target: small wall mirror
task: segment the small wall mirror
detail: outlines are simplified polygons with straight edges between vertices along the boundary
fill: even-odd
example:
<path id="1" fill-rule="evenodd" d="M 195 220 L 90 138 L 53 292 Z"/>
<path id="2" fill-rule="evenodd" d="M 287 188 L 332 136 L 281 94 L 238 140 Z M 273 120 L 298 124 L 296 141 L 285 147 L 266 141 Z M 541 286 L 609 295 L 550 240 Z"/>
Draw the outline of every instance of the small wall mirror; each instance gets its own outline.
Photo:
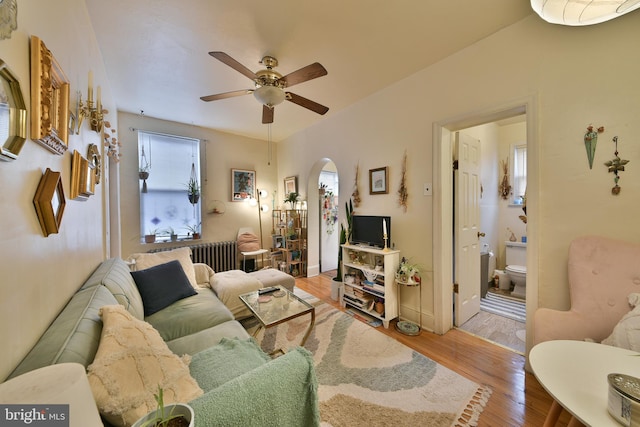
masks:
<path id="1" fill-rule="evenodd" d="M 0 160 L 11 161 L 17 159 L 20 152 L 25 142 L 27 134 L 27 112 L 19 81 L 2 60 L 0 60 L 0 145 Z"/>

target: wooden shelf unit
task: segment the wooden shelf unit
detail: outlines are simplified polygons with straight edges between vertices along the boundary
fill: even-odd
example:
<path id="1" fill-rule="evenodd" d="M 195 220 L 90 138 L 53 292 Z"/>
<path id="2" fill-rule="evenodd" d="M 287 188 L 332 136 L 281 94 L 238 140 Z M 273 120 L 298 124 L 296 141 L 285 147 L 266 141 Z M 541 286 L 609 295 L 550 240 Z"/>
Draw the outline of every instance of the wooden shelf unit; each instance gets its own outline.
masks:
<path id="1" fill-rule="evenodd" d="M 275 209 L 272 214 L 272 259 L 285 263 L 285 272 L 295 277 L 302 277 L 306 276 L 307 270 L 307 210 L 283 210 Z"/>
<path id="2" fill-rule="evenodd" d="M 341 246 L 342 253 L 342 267 L 344 287 L 340 302 L 343 307 L 349 307 L 381 321 L 385 328 L 389 328 L 389 322 L 398 316 L 397 300 L 397 289 L 395 285 L 395 274 L 398 268 L 400 256 L 400 250 L 383 250 L 372 247 L 348 244 Z M 384 313 L 380 314 L 371 308 L 371 302 L 376 300 L 376 298 L 384 300 Z M 365 283 L 367 276 L 373 279 L 372 283 Z M 381 265 L 376 270 L 376 264 Z"/>

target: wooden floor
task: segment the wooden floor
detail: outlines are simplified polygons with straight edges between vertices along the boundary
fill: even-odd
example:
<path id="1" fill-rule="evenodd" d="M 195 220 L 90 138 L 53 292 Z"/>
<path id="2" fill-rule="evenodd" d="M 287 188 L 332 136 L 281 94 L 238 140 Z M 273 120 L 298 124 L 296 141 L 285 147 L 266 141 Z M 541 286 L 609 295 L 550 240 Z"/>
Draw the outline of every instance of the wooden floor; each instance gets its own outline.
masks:
<path id="1" fill-rule="evenodd" d="M 478 426 L 542 426 L 548 410 L 553 400 L 539 384 L 533 375 L 524 371 L 525 360 L 524 356 L 458 330 L 454 329 L 443 335 L 439 335 L 425 331 L 414 337 L 401 334 L 394 329 L 393 322 L 389 328 L 376 328 L 420 353 L 475 382 L 488 385 L 494 390 L 485 409 L 480 417 Z M 339 309 L 339 304 L 330 298 L 331 278 L 325 274 L 310 278 L 296 278 L 296 286 L 303 290 L 312 294 Z M 569 420 L 568 414 L 564 411 L 556 426 L 566 426 Z"/>

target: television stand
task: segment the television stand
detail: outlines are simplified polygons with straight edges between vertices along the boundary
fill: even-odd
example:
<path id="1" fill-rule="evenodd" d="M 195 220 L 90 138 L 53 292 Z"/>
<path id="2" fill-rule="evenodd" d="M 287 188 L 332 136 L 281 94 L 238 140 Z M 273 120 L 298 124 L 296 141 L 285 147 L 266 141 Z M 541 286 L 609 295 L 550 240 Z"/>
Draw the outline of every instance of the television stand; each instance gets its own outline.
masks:
<path id="1" fill-rule="evenodd" d="M 373 319 L 367 322 L 373 326 L 383 325 L 388 329 L 390 321 L 398 316 L 397 297 L 397 288 L 395 284 L 395 276 L 399 263 L 400 250 L 386 250 L 360 244 L 342 244 L 341 248 L 342 252 L 342 267 L 344 287 L 340 302 L 342 307 L 348 308 L 354 316 L 366 319 Z M 382 260 L 382 266 L 376 268 L 376 260 Z M 378 303 L 382 302 L 383 307 Z"/>

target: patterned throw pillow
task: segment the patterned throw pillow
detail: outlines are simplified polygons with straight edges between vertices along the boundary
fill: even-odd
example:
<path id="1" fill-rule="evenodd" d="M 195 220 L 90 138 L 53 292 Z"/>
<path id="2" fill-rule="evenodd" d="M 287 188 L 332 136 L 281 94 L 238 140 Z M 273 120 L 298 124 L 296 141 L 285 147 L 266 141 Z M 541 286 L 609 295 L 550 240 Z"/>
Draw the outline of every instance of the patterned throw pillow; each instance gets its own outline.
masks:
<path id="1" fill-rule="evenodd" d="M 100 309 L 103 325 L 101 340 L 93 363 L 87 367 L 89 382 L 100 413 L 113 426 L 129 426 L 146 414 L 156 409 L 156 403 L 154 396 L 159 386 L 163 388 L 165 404 L 177 402 L 187 402 L 203 394 L 202 390 L 189 372 L 190 357 L 185 355 L 181 358 L 171 352 L 156 330 L 148 323 L 135 318 L 120 304 L 104 306 Z"/>

